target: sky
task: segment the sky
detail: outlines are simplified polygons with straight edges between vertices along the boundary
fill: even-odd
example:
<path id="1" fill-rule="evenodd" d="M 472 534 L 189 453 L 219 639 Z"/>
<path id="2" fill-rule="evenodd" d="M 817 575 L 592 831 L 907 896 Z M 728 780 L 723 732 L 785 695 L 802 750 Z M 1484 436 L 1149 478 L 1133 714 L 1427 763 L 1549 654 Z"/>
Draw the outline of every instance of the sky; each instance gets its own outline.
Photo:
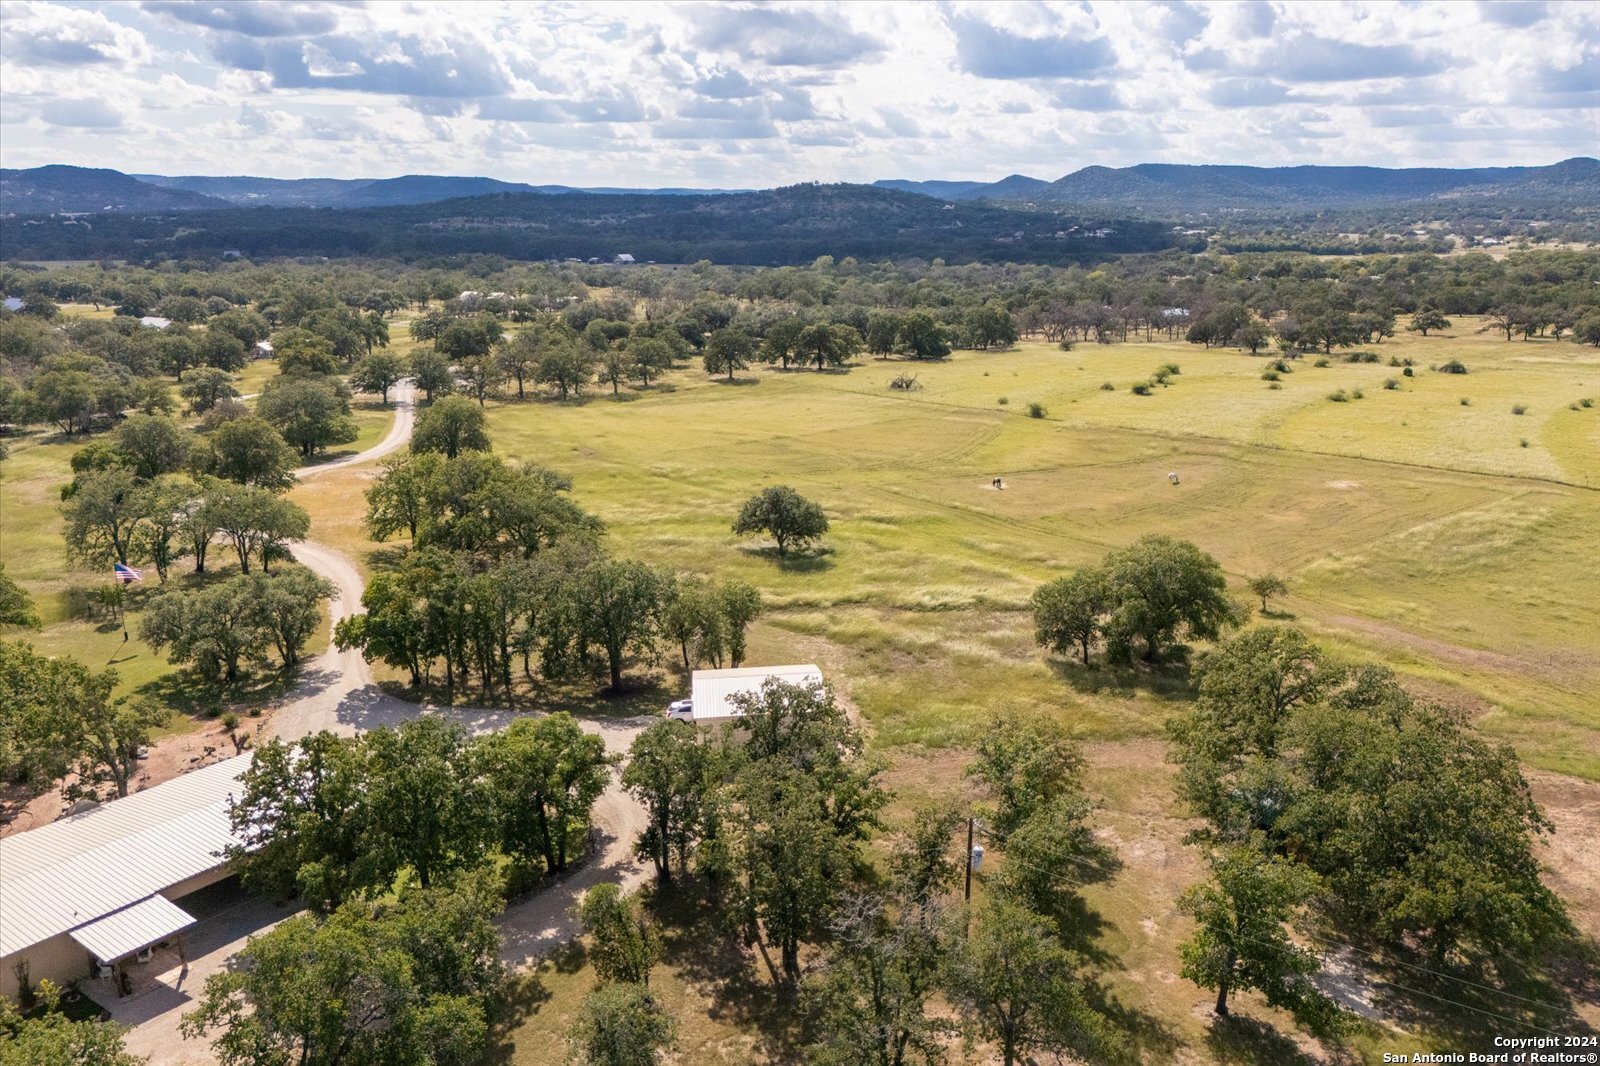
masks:
<path id="1" fill-rule="evenodd" d="M 1589 2 L 1191 2 L 650 3 L 172 0 L 78 3 L 0 0 L 0 164 L 15 168 L 62 162 L 142 173 L 377 178 L 410 173 L 477 174 L 524 182 L 641 187 L 764 187 L 815 180 L 1056 178 L 1088 165 L 1126 166 L 1142 162 L 1412 166 L 1538 165 L 1600 152 L 1600 4 Z"/>

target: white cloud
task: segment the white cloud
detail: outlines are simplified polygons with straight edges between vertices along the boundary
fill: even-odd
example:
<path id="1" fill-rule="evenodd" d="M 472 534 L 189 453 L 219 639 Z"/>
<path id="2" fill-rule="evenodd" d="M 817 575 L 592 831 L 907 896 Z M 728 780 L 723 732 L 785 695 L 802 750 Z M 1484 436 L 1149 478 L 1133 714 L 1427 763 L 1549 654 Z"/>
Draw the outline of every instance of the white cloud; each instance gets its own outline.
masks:
<path id="1" fill-rule="evenodd" d="M 701 185 L 762 187 L 794 181 L 1031 175 L 1052 179 L 1081 165 L 1219 161 L 1475 165 L 1550 162 L 1600 142 L 1600 4 L 1282 3 L 1275 0 L 1163 0 L 1159 3 L 949 0 L 938 4 L 626 0 L 516 4 L 431 0 L 385 3 L 161 1 L 89 7 L 11 0 L 0 25 L 5 166 L 71 162 L 141 172 L 351 176 L 429 171 L 584 185 Z"/>

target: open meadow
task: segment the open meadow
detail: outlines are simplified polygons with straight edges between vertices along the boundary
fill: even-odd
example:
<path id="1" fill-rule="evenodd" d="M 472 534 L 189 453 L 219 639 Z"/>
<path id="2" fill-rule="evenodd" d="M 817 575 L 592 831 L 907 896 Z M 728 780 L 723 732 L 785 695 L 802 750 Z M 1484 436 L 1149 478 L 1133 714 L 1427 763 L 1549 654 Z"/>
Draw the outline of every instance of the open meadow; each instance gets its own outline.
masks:
<path id="1" fill-rule="evenodd" d="M 1292 589 L 1271 616 L 1306 627 L 1336 655 L 1387 662 L 1421 695 L 1466 709 L 1489 737 L 1515 745 L 1529 771 L 1558 832 L 1540 854 L 1583 930 L 1600 930 L 1600 888 L 1584 857 L 1600 845 L 1600 645 L 1592 629 L 1600 585 L 1588 561 L 1600 522 L 1600 410 L 1577 402 L 1600 393 L 1600 353 L 1568 343 L 1495 341 L 1461 322 L 1452 336 L 1387 340 L 1376 364 L 1298 360 L 1276 390 L 1260 377 L 1269 359 L 1179 343 L 1086 344 L 1067 352 L 1038 342 L 921 365 L 866 359 L 846 373 L 751 371 L 734 385 L 682 370 L 651 391 L 490 406 L 496 450 L 571 474 L 576 500 L 605 520 L 613 550 L 681 571 L 754 582 L 770 607 L 752 633 L 752 662 L 816 661 L 866 722 L 896 793 L 891 824 L 930 799 L 967 809 L 974 799 L 960 772 L 976 728 L 1003 709 L 1054 716 L 1085 740 L 1100 837 L 1116 844 L 1124 871 L 1084 890 L 1103 990 L 1142 1061 L 1373 1062 L 1384 1051 L 1459 1049 L 1462 1035 L 1505 1032 L 1507 999 L 1441 976 L 1379 968 L 1334 937 L 1330 965 L 1349 974 L 1350 1006 L 1367 1017 L 1342 1047 L 1286 1038 L 1288 1019 L 1253 1001 L 1250 1011 L 1280 1027 L 1214 1025 L 1205 995 L 1180 978 L 1175 948 L 1192 926 L 1174 907 L 1179 892 L 1205 875 L 1165 758 L 1162 724 L 1191 698 L 1187 666 L 1087 669 L 1039 651 L 1025 606 L 1034 586 L 1149 532 L 1189 538 L 1221 561 L 1242 604 L 1248 576 L 1275 571 Z M 667 951 L 651 987 L 680 1022 L 681 1061 L 783 1061 L 796 1025 L 754 960 L 710 958 L 703 945 L 717 939 L 661 898 Z M 529 1066 L 561 1053 L 565 1031 L 595 975 L 577 946 L 546 961 L 523 986 L 526 1012 L 502 1046 L 504 1061 Z M 788 484 L 826 506 L 832 526 L 822 551 L 785 560 L 728 532 L 741 499 L 767 484 Z M 1517 990 L 1561 1005 L 1550 1015 L 1600 1023 L 1600 1012 L 1551 985 Z M 1147 397 L 1128 389 L 1168 361 L 1181 371 Z M 1427 369 L 1454 357 L 1468 364 L 1466 376 Z M 671 665 L 659 698 L 675 698 L 682 683 Z M 915 373 L 920 390 L 890 390 L 890 379 Z M 1403 1034 L 1378 1018 L 1406 1017 Z M 1417 363 L 1408 378 L 1390 357 Z M 982 1047 L 956 1057 L 986 1062 Z M 1362 399 L 1329 401 L 1336 388 Z"/>
<path id="2" fill-rule="evenodd" d="M 1278 572 L 1292 589 L 1278 607 L 1340 649 L 1387 662 L 1438 697 L 1477 712 L 1481 727 L 1538 766 L 1600 780 L 1600 652 L 1592 622 L 1600 587 L 1584 549 L 1600 526 L 1600 410 L 1576 402 L 1600 394 L 1600 352 L 1568 343 L 1492 341 L 1462 322 L 1454 336 L 1392 340 L 1375 347 L 1380 364 L 1296 362 L 1275 391 L 1259 378 L 1268 359 L 1180 343 L 1083 344 L 1068 353 L 1038 342 L 998 353 L 962 352 L 940 363 L 865 360 L 847 373 L 752 371 L 734 385 L 682 370 L 648 391 L 491 407 L 496 450 L 570 474 L 576 500 L 605 520 L 614 550 L 686 572 L 746 579 L 762 589 L 772 608 L 754 635 L 763 659 L 818 658 L 868 721 L 881 747 L 958 745 L 1000 707 L 1058 715 L 1085 739 L 1154 736 L 1187 688 L 1181 666 L 1143 674 L 1079 668 L 1039 653 L 1024 608 L 1035 585 L 1153 531 L 1187 538 L 1219 558 L 1240 593 L 1249 576 Z M 788 484 L 826 507 L 833 527 L 822 553 L 782 560 L 728 532 L 741 500 L 767 484 Z M 1128 389 L 1167 362 L 1182 371 L 1146 397 Z M 1466 376 L 1428 370 L 1452 357 L 1468 364 Z M 913 372 L 920 389 L 891 391 L 889 380 Z M 1413 378 L 1386 364 L 1390 357 L 1416 361 Z M 1329 401 L 1334 389 L 1363 392 L 1359 400 Z"/>

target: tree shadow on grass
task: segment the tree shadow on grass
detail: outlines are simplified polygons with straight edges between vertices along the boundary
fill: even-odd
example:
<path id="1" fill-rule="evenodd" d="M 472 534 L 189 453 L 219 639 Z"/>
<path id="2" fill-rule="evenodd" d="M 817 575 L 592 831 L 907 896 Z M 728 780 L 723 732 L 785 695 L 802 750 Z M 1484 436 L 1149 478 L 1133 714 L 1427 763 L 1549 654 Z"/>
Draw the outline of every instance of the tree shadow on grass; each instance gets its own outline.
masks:
<path id="1" fill-rule="evenodd" d="M 1287 1064 L 1310 1066 L 1318 1061 L 1305 1053 L 1295 1041 L 1270 1024 L 1251 1017 L 1235 1014 L 1227 1018 L 1214 1017 L 1205 1036 L 1205 1045 L 1214 1061 L 1225 1066 L 1283 1066 Z M 1356 1062 L 1355 1058 L 1341 1055 L 1338 1061 Z"/>
<path id="2" fill-rule="evenodd" d="M 1094 660 L 1086 668 L 1079 659 L 1053 658 L 1048 663 L 1054 673 L 1077 692 L 1089 695 L 1111 695 L 1127 697 L 1144 692 L 1175 698 L 1183 698 L 1192 694 L 1191 667 L 1186 655 L 1171 649 L 1166 659 L 1156 662 L 1113 663 Z"/>
<path id="3" fill-rule="evenodd" d="M 787 573 L 802 574 L 825 572 L 832 569 L 835 564 L 832 558 L 834 552 L 831 547 L 821 546 L 805 549 L 791 549 L 782 556 L 774 545 L 748 545 L 740 548 L 745 554 L 755 556 L 776 564 L 779 569 Z"/>
<path id="4" fill-rule="evenodd" d="M 512 976 L 505 999 L 498 1005 L 487 1048 L 482 1061 L 488 1066 L 505 1066 L 511 1062 L 515 1049 L 513 1034 L 531 1017 L 539 1012 L 552 997 L 537 971 Z"/>
<path id="5" fill-rule="evenodd" d="M 1065 893 L 1047 916 L 1053 921 L 1062 944 L 1095 965 L 1104 968 L 1121 966 L 1118 957 L 1104 947 L 1102 942 L 1109 931 L 1113 928 L 1099 911 L 1090 906 L 1084 898 L 1076 893 Z"/>
<path id="6" fill-rule="evenodd" d="M 267 671 L 259 674 L 249 674 L 232 684 L 215 684 L 200 678 L 193 670 L 185 669 L 167 674 L 143 684 L 135 690 L 138 695 L 152 698 L 164 706 L 195 718 L 214 717 L 231 708 L 260 707 L 285 697 L 294 690 L 300 675 L 296 670 Z"/>
<path id="7" fill-rule="evenodd" d="M 1600 1004 L 1600 944 L 1580 933 L 1560 943 L 1541 959 L 1525 964 L 1503 961 L 1496 963 L 1480 959 L 1441 961 L 1423 955 L 1399 954 L 1368 943 L 1368 953 L 1356 959 L 1376 993 L 1374 1000 L 1384 1016 L 1407 1030 L 1430 1031 L 1485 1047 L 1509 1029 L 1592 1036 L 1600 1031 L 1578 1013 L 1578 1006 Z M 1341 938 L 1361 945 L 1361 937 L 1344 928 Z"/>
<path id="8" fill-rule="evenodd" d="M 437 676 L 416 687 L 397 681 L 381 681 L 377 687 L 388 696 L 410 703 L 433 705 L 446 708 L 495 708 L 537 713 L 567 712 L 578 718 L 625 719 L 659 715 L 667 703 L 685 695 L 681 683 L 653 672 L 646 674 L 624 674 L 624 689 L 618 692 L 596 687 L 597 683 L 587 677 L 555 681 L 539 679 L 532 682 L 517 674 L 510 694 L 500 685 L 487 690 L 476 684 L 447 686 Z"/>
<path id="9" fill-rule="evenodd" d="M 724 376 L 714 378 L 714 383 L 726 387 L 738 387 L 755 386 L 760 384 L 760 378 L 756 377 L 737 377 L 731 380 Z"/>
<path id="10" fill-rule="evenodd" d="M 709 1018 L 755 1032 L 760 1060 L 789 1061 L 802 1035 L 802 1020 L 789 989 L 775 987 L 740 936 L 717 920 L 723 912 L 708 905 L 702 880 L 680 876 L 668 886 L 653 885 L 645 890 L 645 905 L 662 932 L 662 961 L 677 970 L 683 979 L 707 994 Z"/>
<path id="11" fill-rule="evenodd" d="M 1122 1045 L 1107 1055 L 1107 1061 L 1133 1065 L 1170 1058 L 1180 1045 L 1179 1037 L 1169 1024 L 1149 1013 L 1123 1003 L 1101 981 L 1091 978 L 1084 982 L 1082 990 L 1085 1000 L 1092 1009 L 1106 1017 L 1111 1027 L 1121 1037 Z"/>

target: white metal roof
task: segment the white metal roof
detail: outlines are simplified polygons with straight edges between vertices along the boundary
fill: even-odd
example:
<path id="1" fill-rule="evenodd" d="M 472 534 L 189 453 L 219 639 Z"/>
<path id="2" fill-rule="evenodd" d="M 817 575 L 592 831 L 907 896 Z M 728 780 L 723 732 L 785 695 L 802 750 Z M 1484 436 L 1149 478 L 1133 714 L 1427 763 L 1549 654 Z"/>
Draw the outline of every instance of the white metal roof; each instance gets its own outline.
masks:
<path id="1" fill-rule="evenodd" d="M 820 668 L 813 664 L 791 665 L 694 671 L 692 675 L 692 705 L 695 722 L 740 717 L 744 712 L 729 700 L 733 695 L 744 693 L 758 693 L 769 677 L 794 685 L 821 685 L 823 680 Z"/>
<path id="2" fill-rule="evenodd" d="M 222 850 L 233 842 L 227 807 L 252 756 L 248 753 L 201 768 L 162 784 L 35 829 L 0 840 L 0 958 L 99 919 L 220 864 Z"/>
<path id="3" fill-rule="evenodd" d="M 195 924 L 195 918 L 157 893 L 95 921 L 71 931 L 71 937 L 103 962 L 113 962 L 139 951 Z"/>

